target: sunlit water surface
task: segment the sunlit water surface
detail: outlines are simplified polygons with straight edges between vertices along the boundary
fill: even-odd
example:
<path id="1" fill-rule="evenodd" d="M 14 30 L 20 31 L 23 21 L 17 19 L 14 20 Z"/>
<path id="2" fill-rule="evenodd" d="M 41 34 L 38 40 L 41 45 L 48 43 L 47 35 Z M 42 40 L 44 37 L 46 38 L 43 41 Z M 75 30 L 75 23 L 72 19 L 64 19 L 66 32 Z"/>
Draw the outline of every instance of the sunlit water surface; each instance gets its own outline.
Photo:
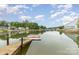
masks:
<path id="1" fill-rule="evenodd" d="M 29 55 L 53 55 L 58 54 L 56 55 L 61 54 L 59 55 L 63 54 L 67 54 L 65 55 L 72 54 L 79 54 L 79 53 L 78 49 L 79 51 L 78 46 L 76 42 L 73 41 L 75 40 L 73 40 L 63 33 L 61 35 L 59 32 L 55 31 L 48 31 L 50 32 L 45 32 L 45 33 L 41 35 L 41 41 L 32 41 L 32 42 L 26 54 Z"/>

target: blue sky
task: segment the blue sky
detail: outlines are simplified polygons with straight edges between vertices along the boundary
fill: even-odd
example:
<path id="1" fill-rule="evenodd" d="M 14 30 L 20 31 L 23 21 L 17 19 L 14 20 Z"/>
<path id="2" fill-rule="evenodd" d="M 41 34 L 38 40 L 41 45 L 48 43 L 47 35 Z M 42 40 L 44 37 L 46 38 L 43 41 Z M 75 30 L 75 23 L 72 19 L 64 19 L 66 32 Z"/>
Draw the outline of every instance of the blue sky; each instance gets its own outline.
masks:
<path id="1" fill-rule="evenodd" d="M 79 14 L 79 5 L 77 4 L 71 5 L 73 4 L 11 4 L 7 5 L 0 5 L 0 20 L 3 20 L 11 22 L 12 21 L 17 21 L 21 22 L 27 20 L 31 22 L 35 22 L 39 24 L 39 25 L 43 25 L 48 27 L 52 27 L 59 26 L 66 24 L 73 21 L 74 19 L 78 18 Z"/>

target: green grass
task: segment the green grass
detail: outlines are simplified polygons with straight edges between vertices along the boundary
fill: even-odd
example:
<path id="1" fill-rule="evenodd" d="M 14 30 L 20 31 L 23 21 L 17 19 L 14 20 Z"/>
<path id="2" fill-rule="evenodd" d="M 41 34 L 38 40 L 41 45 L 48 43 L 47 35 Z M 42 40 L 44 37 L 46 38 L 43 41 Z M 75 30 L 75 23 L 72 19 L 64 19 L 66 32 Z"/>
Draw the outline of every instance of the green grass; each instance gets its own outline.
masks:
<path id="1" fill-rule="evenodd" d="M 76 42 L 78 45 L 79 48 L 79 35 L 76 40 Z"/>

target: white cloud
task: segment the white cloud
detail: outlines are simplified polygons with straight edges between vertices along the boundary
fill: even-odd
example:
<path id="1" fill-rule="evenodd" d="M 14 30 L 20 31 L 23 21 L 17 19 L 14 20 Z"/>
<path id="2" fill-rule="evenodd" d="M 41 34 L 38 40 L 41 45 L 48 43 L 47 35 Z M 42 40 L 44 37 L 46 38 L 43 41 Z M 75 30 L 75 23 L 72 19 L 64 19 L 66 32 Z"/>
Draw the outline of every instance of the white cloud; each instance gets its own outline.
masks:
<path id="1" fill-rule="evenodd" d="M 70 22 L 74 20 L 71 16 L 64 16 L 63 19 L 64 22 L 66 23 Z"/>
<path id="2" fill-rule="evenodd" d="M 54 18 L 60 15 L 64 15 L 67 11 L 65 10 L 60 10 L 62 11 L 58 11 L 53 14 L 51 14 L 50 18 Z"/>
<path id="3" fill-rule="evenodd" d="M 0 10 L 5 11 L 7 13 L 12 13 L 17 14 L 21 11 L 18 11 L 22 8 L 29 9 L 29 7 L 25 5 L 19 5 L 11 6 L 4 4 L 0 4 Z"/>
<path id="4" fill-rule="evenodd" d="M 68 11 L 72 11 L 70 10 L 74 7 L 73 6 L 72 4 L 62 4 L 58 5 L 56 4 L 52 4 L 52 7 L 56 9 L 54 10 L 51 10 L 50 13 L 53 13 L 53 11 L 55 12 L 59 12 L 60 11 L 61 12 L 63 10 Z"/>
<path id="5" fill-rule="evenodd" d="M 3 8 L 5 8 L 9 6 L 5 4 L 4 4 L 0 4 L 0 9 Z"/>
<path id="6" fill-rule="evenodd" d="M 0 4 L 0 12 L 5 11 L 6 11 L 6 10 L 8 7 L 8 5 L 4 4 Z"/>
<path id="7" fill-rule="evenodd" d="M 79 13 L 77 13 L 73 11 L 72 10 L 73 7 L 72 4 L 66 4 L 62 5 L 58 5 L 57 8 L 54 13 L 53 12 L 50 16 L 51 19 L 59 17 L 57 20 L 61 21 L 62 25 L 66 25 L 65 24 L 73 22 L 73 21 L 79 17 Z"/>
<path id="8" fill-rule="evenodd" d="M 75 17 L 78 14 L 72 11 L 72 5 L 71 4 L 57 5 L 57 7 L 59 9 L 55 10 L 55 13 L 53 13 L 50 16 L 51 19 L 59 17 L 59 19 L 56 19 L 60 21 L 62 20 L 62 22 L 61 23 L 65 24 L 65 23 L 68 23 L 74 20 L 73 19 L 78 17 Z M 74 17 L 74 18 L 73 18 Z"/>
<path id="9" fill-rule="evenodd" d="M 0 16 L 3 15 L 2 11 L 1 13 L 0 11 Z"/>
<path id="10" fill-rule="evenodd" d="M 79 17 L 79 13 L 73 12 L 71 12 L 70 16 L 75 17 L 73 18 L 78 18 Z"/>
<path id="11" fill-rule="evenodd" d="M 16 14 L 17 13 L 19 9 L 14 7 L 8 7 L 7 9 L 7 13 L 15 13 Z"/>
<path id="12" fill-rule="evenodd" d="M 19 13 L 20 14 L 24 14 L 21 10 Z"/>
<path id="13" fill-rule="evenodd" d="M 71 12 L 71 14 L 67 16 L 63 16 L 62 21 L 64 26 L 65 25 L 68 23 L 71 23 L 76 20 L 77 20 L 77 19 L 79 16 L 79 14 L 73 12 L 72 14 Z M 73 22 L 73 24 L 74 24 L 74 23 Z"/>
<path id="14" fill-rule="evenodd" d="M 53 19 L 54 18 L 61 13 L 59 12 L 57 12 L 53 14 L 49 17 Z"/>
<path id="15" fill-rule="evenodd" d="M 41 4 L 33 4 L 32 7 L 37 7 Z"/>
<path id="16" fill-rule="evenodd" d="M 8 7 L 7 10 L 8 13 L 16 13 L 14 14 L 21 12 L 19 11 L 21 7 L 22 8 L 28 9 L 30 8 L 24 5 L 17 5 L 13 7 Z"/>
<path id="17" fill-rule="evenodd" d="M 63 9 L 67 10 L 72 9 L 72 4 L 66 4 L 64 5 L 58 5 L 57 9 L 58 8 L 59 9 Z"/>
<path id="18" fill-rule="evenodd" d="M 38 15 L 34 17 L 36 18 L 34 19 L 39 20 L 43 20 L 44 19 L 44 15 Z"/>
<path id="19" fill-rule="evenodd" d="M 58 9 L 63 8 L 63 5 L 58 5 L 57 9 L 58 7 Z"/>
<path id="20" fill-rule="evenodd" d="M 31 16 L 22 16 L 19 18 L 23 21 L 25 21 L 31 19 Z"/>
<path id="21" fill-rule="evenodd" d="M 73 16 L 77 14 L 78 13 L 73 12 L 72 11 L 70 15 Z"/>
<path id="22" fill-rule="evenodd" d="M 25 5 L 17 5 L 13 8 L 22 8 L 29 9 L 29 7 Z"/>
<path id="23" fill-rule="evenodd" d="M 66 4 L 68 5 L 64 5 L 64 9 L 66 9 L 67 10 L 72 8 L 72 4 Z"/>
<path id="24" fill-rule="evenodd" d="M 4 4 L 0 4 L 0 15 L 1 17 L 5 15 L 6 11 L 6 10 L 8 7 L 8 5 Z"/>
<path id="25" fill-rule="evenodd" d="M 49 4 L 53 7 L 51 8 L 56 8 L 57 6 L 57 4 Z"/>
<path id="26" fill-rule="evenodd" d="M 41 4 L 32 4 L 32 8 L 30 8 L 30 11 L 34 10 L 32 9 L 39 6 Z"/>

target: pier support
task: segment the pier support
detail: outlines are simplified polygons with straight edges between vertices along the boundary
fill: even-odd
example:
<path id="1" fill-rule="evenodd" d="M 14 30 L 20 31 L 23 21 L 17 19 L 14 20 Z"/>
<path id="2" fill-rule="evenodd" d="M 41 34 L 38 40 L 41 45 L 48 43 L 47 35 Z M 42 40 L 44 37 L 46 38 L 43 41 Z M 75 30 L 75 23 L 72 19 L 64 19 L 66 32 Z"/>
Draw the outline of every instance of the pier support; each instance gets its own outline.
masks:
<path id="1" fill-rule="evenodd" d="M 23 36 L 21 39 L 21 52 L 22 54 L 23 46 Z"/>
<path id="2" fill-rule="evenodd" d="M 9 34 L 7 34 L 7 47 L 9 44 Z"/>

